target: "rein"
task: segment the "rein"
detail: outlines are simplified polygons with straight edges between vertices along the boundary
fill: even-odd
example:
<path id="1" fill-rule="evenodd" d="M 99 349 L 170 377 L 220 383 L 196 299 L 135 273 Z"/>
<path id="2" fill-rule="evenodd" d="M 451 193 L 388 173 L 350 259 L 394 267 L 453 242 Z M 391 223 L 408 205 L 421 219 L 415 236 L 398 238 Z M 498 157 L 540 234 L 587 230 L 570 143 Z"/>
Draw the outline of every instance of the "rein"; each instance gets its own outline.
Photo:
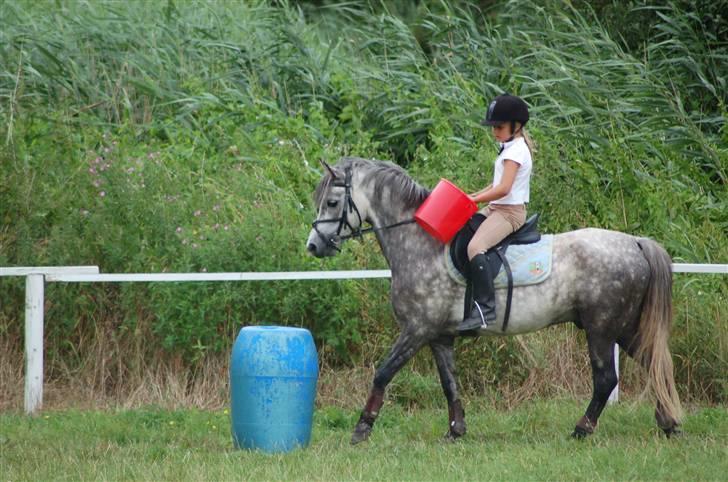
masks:
<path id="1" fill-rule="evenodd" d="M 409 220 L 400 221 L 393 224 L 380 227 L 370 227 L 362 229 L 360 228 L 348 235 L 341 236 L 340 239 L 344 240 L 362 236 L 362 235 L 367 233 L 380 231 L 408 224 L 414 223 L 416 221 L 413 219 L 407 219 Z"/>
<path id="2" fill-rule="evenodd" d="M 341 216 L 336 218 L 321 220 L 316 220 L 312 223 L 312 227 L 320 238 L 330 247 L 338 251 L 341 251 L 334 241 L 334 237 L 328 238 L 321 233 L 318 229 L 318 224 L 339 222 L 335 237 L 340 240 L 344 240 L 361 237 L 365 234 L 372 232 L 376 232 L 401 226 L 408 224 L 414 223 L 415 219 L 410 219 L 397 222 L 393 224 L 380 227 L 375 227 L 361 228 L 363 220 L 359 211 L 352 197 L 352 188 L 351 180 L 352 176 L 351 169 L 347 168 L 345 172 L 345 177 L 343 184 L 334 177 L 333 187 L 344 187 L 345 191 L 344 205 Z M 358 225 L 355 229 L 349 221 L 347 213 L 356 213 L 358 220 Z M 350 230 L 350 234 L 340 235 L 345 225 Z"/>

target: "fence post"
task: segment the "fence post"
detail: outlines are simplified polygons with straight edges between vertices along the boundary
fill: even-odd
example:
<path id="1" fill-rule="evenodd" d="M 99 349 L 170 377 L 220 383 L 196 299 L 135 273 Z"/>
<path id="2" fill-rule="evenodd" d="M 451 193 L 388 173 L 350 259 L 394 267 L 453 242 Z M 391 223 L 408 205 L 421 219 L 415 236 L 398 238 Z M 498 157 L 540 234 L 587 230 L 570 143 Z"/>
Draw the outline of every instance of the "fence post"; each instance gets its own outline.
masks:
<path id="1" fill-rule="evenodd" d="M 25 387 L 25 412 L 32 415 L 41 408 L 43 393 L 43 354 L 44 280 L 44 274 L 27 274 L 26 279 L 25 340 L 26 366 Z"/>
<path id="2" fill-rule="evenodd" d="M 617 385 L 615 386 L 608 399 L 608 403 L 610 404 L 618 402 L 619 396 L 619 376 L 620 372 L 619 363 L 619 345 L 615 343 L 614 348 L 614 359 L 615 369 L 618 379 Z"/>

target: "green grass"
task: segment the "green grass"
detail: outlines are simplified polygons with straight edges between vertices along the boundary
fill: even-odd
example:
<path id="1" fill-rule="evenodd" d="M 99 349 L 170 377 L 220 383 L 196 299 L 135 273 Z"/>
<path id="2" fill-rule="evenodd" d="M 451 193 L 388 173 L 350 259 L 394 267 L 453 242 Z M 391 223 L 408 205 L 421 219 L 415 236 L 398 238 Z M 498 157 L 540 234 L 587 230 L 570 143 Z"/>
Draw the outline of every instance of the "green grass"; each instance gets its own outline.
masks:
<path id="1" fill-rule="evenodd" d="M 686 417 L 683 437 L 666 440 L 653 423 L 651 406 L 625 403 L 607 408 L 595 436 L 580 442 L 568 436 L 585 405 L 583 401 L 533 401 L 511 411 L 488 411 L 472 403 L 466 407 L 470 433 L 454 444 L 441 439 L 447 423 L 446 410 L 425 409 L 408 412 L 387 404 L 369 441 L 354 448 L 347 442 L 358 413 L 334 407 L 318 408 L 310 447 L 287 454 L 268 454 L 233 449 L 228 411 L 170 410 L 151 408 L 124 411 L 90 412 L 72 410 L 46 413 L 34 418 L 12 413 L 0 414 L 0 463 L 4 480 L 42 480 L 53 479 L 90 480 L 124 479 L 139 480 L 444 480 L 725 480 L 728 463 L 728 413 L 723 407 L 693 409 Z"/>

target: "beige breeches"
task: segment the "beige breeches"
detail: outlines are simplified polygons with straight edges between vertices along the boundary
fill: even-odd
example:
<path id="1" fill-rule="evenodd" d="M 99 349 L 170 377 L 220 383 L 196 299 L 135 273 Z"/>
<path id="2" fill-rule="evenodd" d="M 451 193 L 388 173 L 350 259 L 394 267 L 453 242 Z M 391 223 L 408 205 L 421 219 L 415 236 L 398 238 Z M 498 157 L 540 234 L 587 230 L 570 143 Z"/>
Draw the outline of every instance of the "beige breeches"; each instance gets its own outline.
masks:
<path id="1" fill-rule="evenodd" d="M 468 258 L 471 259 L 479 253 L 485 252 L 497 244 L 510 234 L 519 228 L 525 223 L 526 215 L 526 209 L 524 204 L 516 205 L 491 204 L 482 211 L 487 217 L 480 226 L 476 232 L 468 245 Z"/>

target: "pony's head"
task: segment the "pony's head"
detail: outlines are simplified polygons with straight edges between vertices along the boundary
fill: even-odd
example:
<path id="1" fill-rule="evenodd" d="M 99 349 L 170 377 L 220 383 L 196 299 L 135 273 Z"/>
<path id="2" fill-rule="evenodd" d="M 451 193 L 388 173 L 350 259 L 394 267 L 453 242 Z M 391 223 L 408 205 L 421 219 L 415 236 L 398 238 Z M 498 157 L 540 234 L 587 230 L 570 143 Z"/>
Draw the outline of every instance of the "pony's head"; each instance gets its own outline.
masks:
<path id="1" fill-rule="evenodd" d="M 325 172 L 314 193 L 314 201 L 318 209 L 318 215 L 307 241 L 307 250 L 316 257 L 333 256 L 338 252 L 343 241 L 352 237 L 358 237 L 367 232 L 383 233 L 404 225 L 414 223 L 413 214 L 429 194 L 428 190 L 420 186 L 399 166 L 390 162 L 351 157 L 342 159 L 333 167 L 322 161 Z M 364 221 L 372 226 L 363 229 Z"/>
<path id="2" fill-rule="evenodd" d="M 345 163 L 341 166 L 333 167 L 321 160 L 322 165 L 326 170 L 314 193 L 314 201 L 318 208 L 318 214 L 307 241 L 307 250 L 316 257 L 334 256 L 340 249 L 341 243 L 346 239 L 355 236 L 360 235 L 363 222 L 367 219 L 368 199 L 361 194 L 361 189 L 354 189 L 354 171 L 351 163 Z"/>

